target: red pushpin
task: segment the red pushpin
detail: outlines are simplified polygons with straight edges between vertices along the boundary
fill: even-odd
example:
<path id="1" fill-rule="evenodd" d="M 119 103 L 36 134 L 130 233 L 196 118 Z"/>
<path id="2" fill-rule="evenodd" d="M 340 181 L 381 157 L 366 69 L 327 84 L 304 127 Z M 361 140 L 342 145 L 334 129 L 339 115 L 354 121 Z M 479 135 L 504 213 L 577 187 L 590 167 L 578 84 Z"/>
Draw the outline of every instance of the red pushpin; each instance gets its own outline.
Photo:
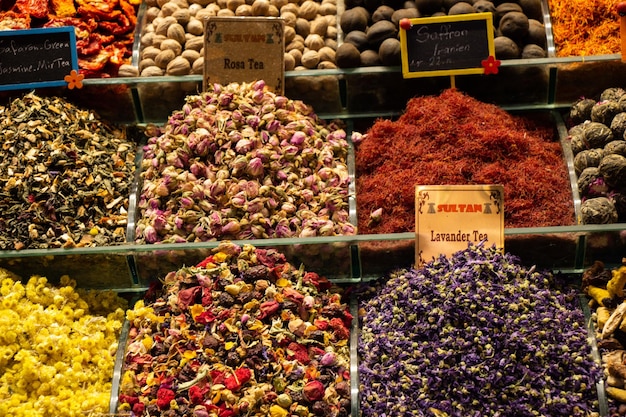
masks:
<path id="1" fill-rule="evenodd" d="M 400 20 L 399 24 L 400 28 L 404 30 L 408 30 L 411 29 L 412 25 L 411 21 L 407 18 L 404 18 Z M 626 8 L 626 3 L 624 3 L 625 5 Z"/>
<path id="2" fill-rule="evenodd" d="M 621 2 L 616 5 L 617 12 L 620 17 L 620 30 L 621 48 L 622 62 L 626 62 L 626 2 Z"/>

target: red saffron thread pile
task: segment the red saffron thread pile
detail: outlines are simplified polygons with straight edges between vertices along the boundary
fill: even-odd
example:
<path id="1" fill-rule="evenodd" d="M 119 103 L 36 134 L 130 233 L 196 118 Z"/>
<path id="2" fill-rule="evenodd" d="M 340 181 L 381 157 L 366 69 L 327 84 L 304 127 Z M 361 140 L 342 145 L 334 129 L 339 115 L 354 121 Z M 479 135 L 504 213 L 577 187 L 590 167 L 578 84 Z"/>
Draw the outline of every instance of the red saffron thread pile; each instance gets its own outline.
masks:
<path id="1" fill-rule="evenodd" d="M 356 146 L 356 185 L 359 234 L 401 233 L 415 231 L 415 185 L 499 184 L 504 185 L 505 227 L 536 227 L 574 224 L 574 205 L 566 166 L 553 123 L 521 116 L 514 116 L 494 105 L 481 102 L 453 89 L 447 89 L 438 96 L 417 97 L 408 101 L 405 112 L 395 121 L 380 118 L 368 129 L 366 138 Z M 371 213 L 380 208 L 384 211 L 378 221 L 372 220 Z"/>

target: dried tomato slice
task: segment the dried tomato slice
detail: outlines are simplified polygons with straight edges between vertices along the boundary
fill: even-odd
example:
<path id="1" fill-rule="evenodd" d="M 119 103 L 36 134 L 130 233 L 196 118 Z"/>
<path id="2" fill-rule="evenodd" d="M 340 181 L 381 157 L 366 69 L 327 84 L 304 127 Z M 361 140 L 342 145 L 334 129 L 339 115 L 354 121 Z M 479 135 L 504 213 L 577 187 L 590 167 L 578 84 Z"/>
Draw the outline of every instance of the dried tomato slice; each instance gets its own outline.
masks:
<path id="1" fill-rule="evenodd" d="M 46 18 L 49 12 L 48 1 L 46 0 L 18 0 L 15 2 L 14 9 L 21 13 L 28 14 L 32 17 L 39 19 Z"/>
<path id="2" fill-rule="evenodd" d="M 11 11 L 5 12 L 0 12 L 0 30 L 30 29 L 31 25 L 31 20 L 30 15 L 22 13 L 18 13 Z"/>

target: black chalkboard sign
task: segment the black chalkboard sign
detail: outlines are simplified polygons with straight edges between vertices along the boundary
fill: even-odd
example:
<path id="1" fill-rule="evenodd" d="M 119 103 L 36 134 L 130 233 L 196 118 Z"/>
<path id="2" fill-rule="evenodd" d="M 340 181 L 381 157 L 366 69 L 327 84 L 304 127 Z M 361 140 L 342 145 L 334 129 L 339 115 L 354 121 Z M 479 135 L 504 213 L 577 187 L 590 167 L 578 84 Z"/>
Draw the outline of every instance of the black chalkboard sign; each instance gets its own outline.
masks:
<path id="1" fill-rule="evenodd" d="M 63 78 L 73 70 L 78 70 L 75 28 L 71 27 L 56 27 L 52 28 L 0 31 L 0 90 L 30 89 L 42 87 L 61 86 L 68 84 Z"/>
<path id="2" fill-rule="evenodd" d="M 485 72 L 481 63 L 490 56 L 495 56 L 493 40 L 494 36 L 492 13 L 473 13 L 467 14 L 425 18 L 408 19 L 402 22 L 400 33 L 402 56 L 402 70 L 405 78 L 415 77 L 462 74 L 481 74 Z"/>

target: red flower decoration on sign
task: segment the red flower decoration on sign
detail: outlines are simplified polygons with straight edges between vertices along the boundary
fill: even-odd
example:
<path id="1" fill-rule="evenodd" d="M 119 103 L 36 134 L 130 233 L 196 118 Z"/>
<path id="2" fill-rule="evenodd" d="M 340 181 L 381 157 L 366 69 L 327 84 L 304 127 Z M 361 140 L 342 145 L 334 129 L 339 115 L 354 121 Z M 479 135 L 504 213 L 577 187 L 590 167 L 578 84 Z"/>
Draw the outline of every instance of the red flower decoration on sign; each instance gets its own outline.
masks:
<path id="1" fill-rule="evenodd" d="M 494 56 L 490 55 L 487 59 L 481 61 L 482 67 L 486 70 L 483 72 L 487 75 L 490 74 L 496 74 L 498 73 L 501 62 L 500 60 L 496 60 Z"/>
<path id="2" fill-rule="evenodd" d="M 83 86 L 82 82 L 84 78 L 84 74 L 79 74 L 76 70 L 72 70 L 69 75 L 64 76 L 64 81 L 68 83 L 68 88 L 71 89 L 78 88 L 76 89 L 81 89 Z"/>

